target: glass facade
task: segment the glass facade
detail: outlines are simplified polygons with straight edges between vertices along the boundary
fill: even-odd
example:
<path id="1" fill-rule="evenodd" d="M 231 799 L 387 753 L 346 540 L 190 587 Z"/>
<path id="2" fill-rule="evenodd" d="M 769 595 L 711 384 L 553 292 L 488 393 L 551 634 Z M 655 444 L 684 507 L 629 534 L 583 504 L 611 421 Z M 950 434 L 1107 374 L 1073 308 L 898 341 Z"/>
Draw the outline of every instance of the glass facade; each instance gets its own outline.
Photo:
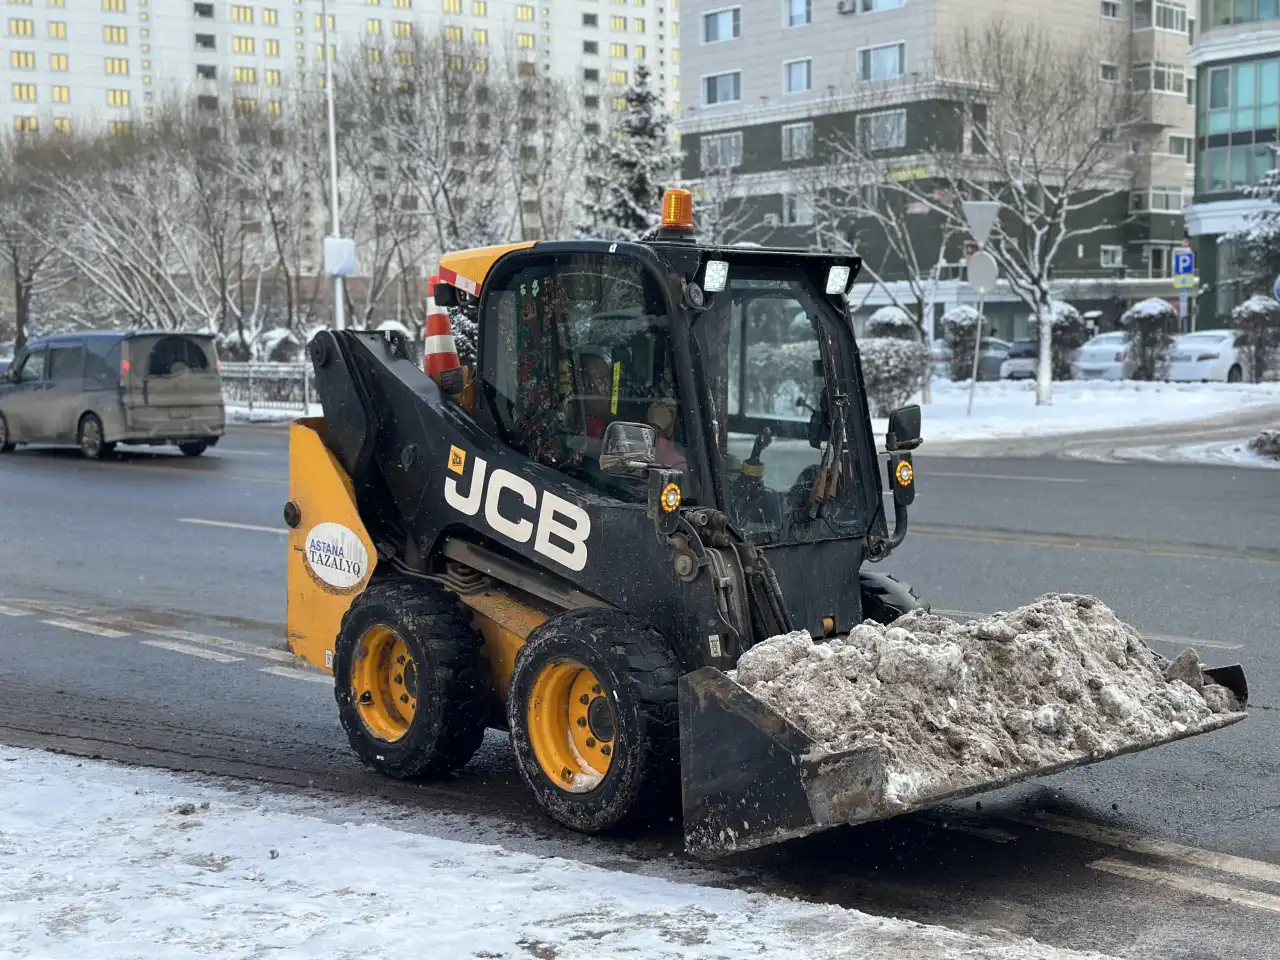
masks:
<path id="1" fill-rule="evenodd" d="M 1197 132 L 1197 194 L 1229 193 L 1254 183 L 1276 165 L 1277 138 L 1280 133 L 1280 57 L 1226 65 L 1211 65 L 1200 68 L 1198 81 Z M 1254 1 L 1252 8 L 1257 11 L 1259 3 Z"/>
<path id="2" fill-rule="evenodd" d="M 1280 0 L 1201 0 L 1201 23 L 1213 27 L 1235 24 L 1280 19 Z"/>

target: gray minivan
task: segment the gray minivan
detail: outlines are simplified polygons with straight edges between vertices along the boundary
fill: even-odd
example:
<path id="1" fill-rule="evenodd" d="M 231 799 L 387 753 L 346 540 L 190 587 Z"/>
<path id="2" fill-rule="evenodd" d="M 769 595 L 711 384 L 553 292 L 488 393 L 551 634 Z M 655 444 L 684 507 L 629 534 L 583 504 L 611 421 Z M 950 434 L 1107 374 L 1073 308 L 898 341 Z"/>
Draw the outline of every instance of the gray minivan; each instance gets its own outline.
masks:
<path id="1" fill-rule="evenodd" d="M 20 443 L 76 444 L 87 458 L 96 459 L 110 454 L 116 444 L 176 444 L 185 456 L 198 456 L 221 437 L 225 428 L 225 412 L 215 343 L 212 335 L 149 331 L 88 332 L 50 336 L 28 343 L 0 378 L 0 452 L 7 452 Z"/>

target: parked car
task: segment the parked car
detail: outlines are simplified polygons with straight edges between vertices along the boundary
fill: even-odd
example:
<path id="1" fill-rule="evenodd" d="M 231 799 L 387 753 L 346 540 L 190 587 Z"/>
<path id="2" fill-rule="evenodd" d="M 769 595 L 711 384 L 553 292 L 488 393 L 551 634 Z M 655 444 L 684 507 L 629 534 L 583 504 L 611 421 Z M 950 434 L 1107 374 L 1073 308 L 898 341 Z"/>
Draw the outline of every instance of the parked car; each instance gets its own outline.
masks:
<path id="1" fill-rule="evenodd" d="M 953 352 L 951 346 L 943 339 L 937 339 L 932 342 L 933 371 L 935 378 L 950 379 L 950 369 L 953 358 Z"/>
<path id="2" fill-rule="evenodd" d="M 1116 331 L 1098 335 L 1083 345 L 1071 366 L 1073 378 L 1079 380 L 1099 379 L 1108 380 L 1131 379 L 1136 368 L 1136 360 L 1129 348 L 1128 333 Z"/>
<path id="3" fill-rule="evenodd" d="M 1001 378 L 1001 366 L 1008 355 L 1011 343 L 995 338 L 989 337 L 983 339 L 979 353 L 978 374 L 978 381 L 993 381 Z M 974 360 L 971 355 L 961 360 L 956 360 L 952 347 L 944 340 L 934 340 L 932 347 L 935 367 L 934 372 L 935 376 L 950 379 L 952 364 L 958 362 L 964 364 L 965 380 Z"/>
<path id="4" fill-rule="evenodd" d="M 176 444 L 185 456 L 197 456 L 216 443 L 224 432 L 225 412 L 215 343 L 211 335 L 163 332 L 135 331 L 67 334 L 43 338 L 27 344 L 0 378 L 0 453 L 10 450 L 18 443 L 76 444 L 91 460 L 108 455 L 118 443 L 159 445 Z"/>
<path id="5" fill-rule="evenodd" d="M 7 369 L 11 363 L 10 359 L 0 359 L 0 374 L 3 374 Z"/>
<path id="6" fill-rule="evenodd" d="M 1039 347 L 1038 341 L 1032 340 L 1019 340 L 1012 344 L 1006 358 L 1000 368 L 1000 379 L 1030 379 L 1036 376 Z"/>
<path id="7" fill-rule="evenodd" d="M 1175 340 L 1169 370 L 1169 379 L 1175 381 L 1220 381 L 1232 383 L 1245 381 L 1248 364 L 1243 352 L 1245 337 L 1239 331 L 1220 329 L 1201 331 L 1182 335 Z"/>

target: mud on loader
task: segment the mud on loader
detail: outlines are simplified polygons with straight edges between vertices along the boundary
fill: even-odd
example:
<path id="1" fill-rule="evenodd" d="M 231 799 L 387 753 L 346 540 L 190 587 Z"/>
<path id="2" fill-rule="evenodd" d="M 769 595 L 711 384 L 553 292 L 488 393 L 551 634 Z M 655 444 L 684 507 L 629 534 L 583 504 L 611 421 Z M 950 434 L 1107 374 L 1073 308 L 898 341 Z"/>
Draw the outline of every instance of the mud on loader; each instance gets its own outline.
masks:
<path id="1" fill-rule="evenodd" d="M 808 736 L 726 675 L 750 646 L 796 628 L 830 638 L 869 618 L 887 623 L 921 603 L 907 585 L 864 566 L 885 559 L 904 538 L 915 483 L 911 452 L 921 442 L 918 406 L 894 412 L 886 440 L 894 519 L 889 529 L 875 440 L 844 294 L 860 266 L 856 257 L 694 243 L 689 194 L 669 190 L 661 228 L 641 243 L 537 242 L 459 252 L 442 258 L 435 300 L 475 320 L 479 332 L 475 363 L 426 376 L 396 333 L 323 331 L 307 346 L 324 415 L 291 425 L 287 634 L 292 651 L 332 673 L 341 721 L 360 760 L 396 779 L 444 775 L 468 763 L 489 727 L 508 730 L 522 777 L 546 814 L 578 831 L 602 832 L 683 809 L 686 847 L 697 854 L 716 855 L 902 812 L 884 802 L 884 762 L 867 751 L 812 760 Z"/>

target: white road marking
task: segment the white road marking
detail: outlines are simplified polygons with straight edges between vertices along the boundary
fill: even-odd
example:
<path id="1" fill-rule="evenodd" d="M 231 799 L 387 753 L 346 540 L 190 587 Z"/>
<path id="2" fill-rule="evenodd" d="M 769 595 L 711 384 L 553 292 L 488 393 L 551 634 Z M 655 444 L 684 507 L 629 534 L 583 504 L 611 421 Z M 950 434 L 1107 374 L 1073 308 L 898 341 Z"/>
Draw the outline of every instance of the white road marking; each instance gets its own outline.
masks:
<path id="1" fill-rule="evenodd" d="M 1017 835 L 999 828 L 966 823 L 959 821 L 944 821 L 939 825 L 946 830 L 966 834 L 982 839 L 1001 844 L 1012 842 L 1018 839 Z"/>
<path id="2" fill-rule="evenodd" d="M 1114 875 L 1159 885 L 1227 902 L 1280 914 L 1280 897 L 1230 885 L 1169 872 L 1107 858 L 1089 864 L 1090 868 Z"/>
<path id="3" fill-rule="evenodd" d="M 269 533 L 286 536 L 290 532 L 284 528 L 224 521 L 195 518 L 178 518 L 178 522 L 192 524 Z"/>
<path id="4" fill-rule="evenodd" d="M 293 679 L 332 685 L 333 679 L 330 675 L 314 671 L 285 667 L 272 667 L 258 668 L 260 672 Z"/>
<path id="5" fill-rule="evenodd" d="M 141 644 L 214 661 L 223 664 L 238 662 L 242 662 L 243 658 L 216 651 L 165 640 L 141 640 Z"/>
<path id="6" fill-rule="evenodd" d="M 928 469 L 927 464 L 916 468 L 919 477 L 943 477 L 988 480 L 1017 481 L 1043 483 L 1068 483 L 1079 484 L 1088 483 L 1088 479 L 1058 477 L 1018 475 L 990 474 L 961 472 L 933 471 Z"/>
<path id="7" fill-rule="evenodd" d="M 228 448 L 223 448 L 219 446 L 214 448 L 215 454 L 222 455 L 265 457 L 285 456 L 288 454 L 283 454 L 264 451 L 256 451 Z"/>
<path id="8" fill-rule="evenodd" d="M 1280 884 L 1280 866 L 1274 864 L 1206 850 L 1176 843 L 1145 838 L 1125 831 L 1051 814 L 1039 814 L 1034 816 L 1011 818 L 1020 823 L 1100 843 L 1130 852 L 1147 855 L 1250 879 Z"/>
<path id="9" fill-rule="evenodd" d="M 1222 650 L 1241 650 L 1244 645 L 1204 639 L 1169 635 L 1148 634 L 1142 633 L 1144 640 L 1171 644 L 1183 648 L 1189 647 Z M 953 610 L 940 608 L 933 608 L 932 612 L 937 614 L 955 619 L 978 619 L 989 615 L 970 611 Z"/>
<path id="10" fill-rule="evenodd" d="M 232 651 L 253 657 L 270 660 L 284 664 L 296 663 L 296 658 L 288 652 L 225 638 L 139 623 L 133 623 L 139 631 L 180 641 L 214 647 Z"/>
<path id="11" fill-rule="evenodd" d="M 0 604 L 0 615 L 14 617 L 31 616 L 31 611 Z"/>
<path id="12" fill-rule="evenodd" d="M 44 619 L 42 623 L 83 633 L 109 638 L 119 638 L 129 636 L 129 632 L 119 631 L 96 624 L 62 619 Z"/>

